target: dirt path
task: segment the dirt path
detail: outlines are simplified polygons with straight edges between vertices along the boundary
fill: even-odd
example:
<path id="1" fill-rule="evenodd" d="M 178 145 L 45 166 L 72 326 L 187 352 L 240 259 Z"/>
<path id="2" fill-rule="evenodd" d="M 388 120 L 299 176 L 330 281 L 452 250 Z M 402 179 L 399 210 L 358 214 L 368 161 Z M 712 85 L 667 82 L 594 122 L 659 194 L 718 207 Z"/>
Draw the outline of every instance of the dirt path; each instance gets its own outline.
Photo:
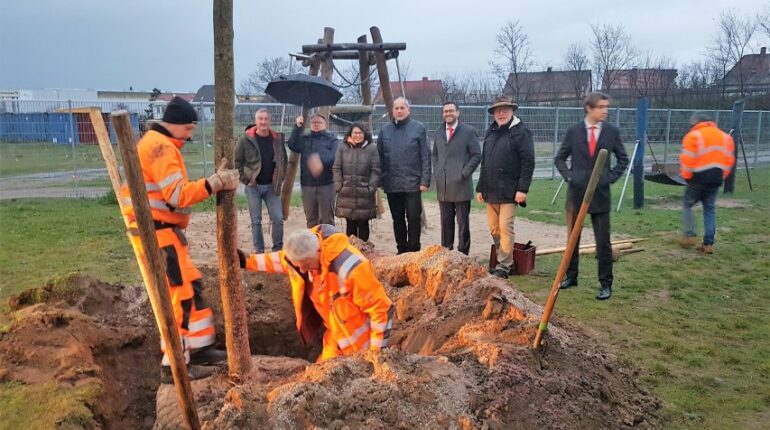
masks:
<path id="1" fill-rule="evenodd" d="M 199 213 L 193 215 L 191 223 L 187 230 L 190 241 L 190 251 L 195 264 L 204 265 L 216 265 L 216 213 Z M 515 222 L 516 241 L 524 243 L 531 240 L 535 246 L 542 249 L 563 246 L 567 242 L 566 227 L 528 220 L 518 216 Z M 488 232 L 486 214 L 481 211 L 472 211 L 470 216 L 471 242 L 470 256 L 480 262 L 488 258 L 491 238 Z M 396 251 L 390 215 L 386 210 L 382 219 L 372 221 L 370 240 L 378 251 L 387 255 L 394 255 Z M 425 208 L 429 226 L 427 233 L 423 232 L 421 241 L 423 248 L 435 244 L 440 244 L 440 220 L 438 204 L 434 202 L 425 202 Z M 239 247 L 245 251 L 253 252 L 249 215 L 247 208 L 242 208 L 238 214 L 238 227 Z M 285 222 L 284 231 L 285 236 L 295 229 L 305 227 L 306 223 L 302 208 L 292 206 L 289 219 Z M 589 227 L 583 232 L 582 243 L 594 243 L 593 233 Z M 266 242 L 269 248 L 271 244 L 270 237 L 266 222 L 269 218 L 265 209 L 263 218 Z M 337 225 L 344 229 L 344 220 L 337 219 Z"/>

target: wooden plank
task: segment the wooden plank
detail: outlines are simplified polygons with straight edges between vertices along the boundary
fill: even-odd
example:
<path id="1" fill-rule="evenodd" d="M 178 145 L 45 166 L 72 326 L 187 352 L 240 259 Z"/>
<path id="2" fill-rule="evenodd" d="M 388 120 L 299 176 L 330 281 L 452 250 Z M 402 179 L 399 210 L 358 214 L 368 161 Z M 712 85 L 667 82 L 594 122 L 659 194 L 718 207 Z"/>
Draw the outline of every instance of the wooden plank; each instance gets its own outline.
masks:
<path id="1" fill-rule="evenodd" d="M 116 196 L 120 196 L 120 189 L 122 181 L 115 156 L 110 139 L 109 133 L 103 118 L 100 108 L 93 108 L 88 112 L 89 116 L 96 134 L 97 140 L 103 157 L 105 161 L 112 186 Z"/>

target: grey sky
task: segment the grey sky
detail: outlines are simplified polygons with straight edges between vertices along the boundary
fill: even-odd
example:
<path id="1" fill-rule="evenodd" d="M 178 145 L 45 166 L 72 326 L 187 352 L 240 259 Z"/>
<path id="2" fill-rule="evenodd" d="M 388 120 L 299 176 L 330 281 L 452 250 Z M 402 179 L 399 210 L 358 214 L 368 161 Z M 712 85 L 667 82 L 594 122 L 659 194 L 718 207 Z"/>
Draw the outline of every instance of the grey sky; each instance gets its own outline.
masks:
<path id="1" fill-rule="evenodd" d="M 302 44 L 312 43 L 322 35 L 324 25 L 334 27 L 336 42 L 353 42 L 372 25 L 378 25 L 386 42 L 406 42 L 408 48 L 399 60 L 409 62 L 413 79 L 488 70 L 497 31 L 508 19 L 519 19 L 529 36 L 537 67 L 560 66 L 563 53 L 571 42 L 589 40 L 591 23 L 622 23 L 638 48 L 671 57 L 678 66 L 701 57 L 716 32 L 716 17 L 729 6 L 741 13 L 756 13 L 770 4 L 767 0 L 672 0 L 622 1 L 596 0 L 589 4 L 572 1 L 437 1 L 389 2 L 385 9 L 372 2 L 343 0 L 332 2 L 329 10 L 319 10 L 316 2 L 281 0 L 271 2 L 235 0 L 235 62 L 236 84 L 255 68 L 260 59 L 299 51 Z M 211 1 L 193 0 L 135 0 L 122 2 L 90 0 L 45 1 L 37 0 L 0 0 L 0 88 L 71 88 L 147 90 L 157 87 L 165 91 L 195 91 L 202 84 L 213 83 L 213 39 Z M 759 33 L 753 47 L 765 46 L 770 41 Z M 367 17 L 358 18 L 361 10 Z"/>

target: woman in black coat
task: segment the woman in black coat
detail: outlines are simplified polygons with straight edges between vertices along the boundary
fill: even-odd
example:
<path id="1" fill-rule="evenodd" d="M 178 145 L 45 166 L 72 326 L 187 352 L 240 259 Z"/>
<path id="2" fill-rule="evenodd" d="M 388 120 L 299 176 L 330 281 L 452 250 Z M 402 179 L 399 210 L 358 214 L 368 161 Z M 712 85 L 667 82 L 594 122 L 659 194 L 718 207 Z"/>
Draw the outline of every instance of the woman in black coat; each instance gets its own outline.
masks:
<path id="1" fill-rule="evenodd" d="M 364 241 L 369 239 L 369 220 L 376 217 L 377 211 L 375 195 L 380 179 L 380 160 L 376 145 L 372 140 L 370 133 L 360 124 L 355 123 L 349 128 L 337 150 L 333 167 L 333 175 L 335 190 L 337 194 L 336 209 L 336 216 L 346 219 L 346 234 L 355 236 Z"/>

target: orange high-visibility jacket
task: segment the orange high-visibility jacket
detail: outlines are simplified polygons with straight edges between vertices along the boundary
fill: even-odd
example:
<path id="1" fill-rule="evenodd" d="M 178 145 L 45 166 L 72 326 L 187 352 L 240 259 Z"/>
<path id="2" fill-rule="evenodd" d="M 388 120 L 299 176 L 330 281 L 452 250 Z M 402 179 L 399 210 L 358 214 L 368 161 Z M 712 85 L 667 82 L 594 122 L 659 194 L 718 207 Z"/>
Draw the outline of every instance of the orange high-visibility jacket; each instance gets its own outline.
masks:
<path id="1" fill-rule="evenodd" d="M 191 206 L 206 199 L 209 195 L 203 178 L 195 181 L 188 181 L 187 172 L 180 149 L 185 142 L 172 138 L 163 127 L 156 125 L 143 136 L 137 145 L 138 154 L 147 191 L 153 219 L 164 223 L 177 225 L 182 228 L 186 227 L 190 221 Z M 128 188 L 125 184 L 121 189 L 120 196 L 123 214 L 127 217 L 132 225 L 135 218 Z"/>
<path id="2" fill-rule="evenodd" d="M 735 162 L 734 141 L 730 135 L 720 130 L 714 122 L 706 121 L 694 125 L 684 138 L 680 159 L 680 174 L 685 180 L 695 183 L 718 184 L 729 175 Z"/>
<path id="3" fill-rule="evenodd" d="M 358 351 L 370 349 L 377 350 L 387 346 L 395 314 L 395 308 L 386 294 L 383 285 L 376 279 L 371 262 L 349 243 L 347 236 L 331 225 L 320 225 L 312 229 L 321 242 L 321 276 L 304 276 L 286 259 L 284 251 L 250 255 L 246 262 L 246 270 L 276 273 L 288 273 L 292 288 L 292 296 L 296 317 L 297 330 L 303 335 L 308 314 L 303 305 L 307 296 L 327 329 L 323 341 L 323 350 L 319 362 L 339 355 L 350 355 Z M 312 282 L 308 291 L 307 281 Z"/>

